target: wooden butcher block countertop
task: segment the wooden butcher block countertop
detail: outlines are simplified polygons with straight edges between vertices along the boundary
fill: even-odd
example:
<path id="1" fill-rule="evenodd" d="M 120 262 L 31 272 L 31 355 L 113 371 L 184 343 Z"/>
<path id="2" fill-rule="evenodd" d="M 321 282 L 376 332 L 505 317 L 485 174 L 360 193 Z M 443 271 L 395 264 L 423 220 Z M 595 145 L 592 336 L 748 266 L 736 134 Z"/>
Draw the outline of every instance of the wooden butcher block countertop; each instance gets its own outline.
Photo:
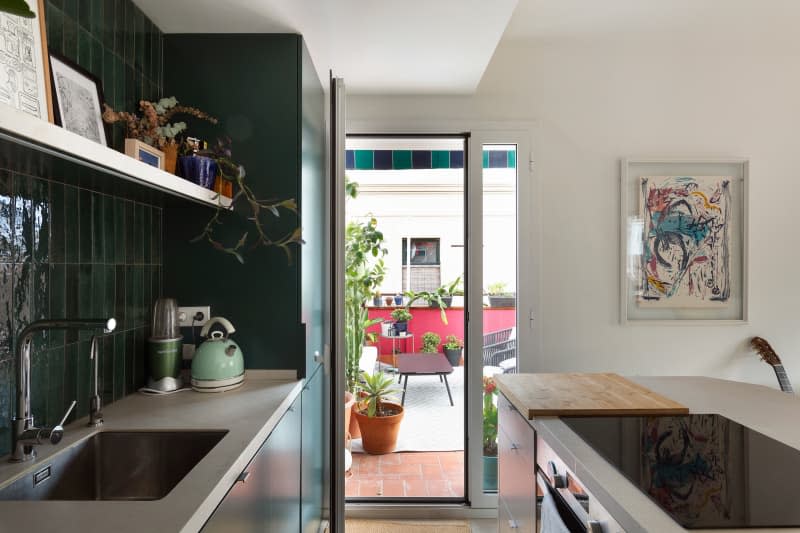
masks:
<path id="1" fill-rule="evenodd" d="M 686 406 L 660 395 L 617 374 L 611 373 L 537 373 L 533 374 L 506 374 L 494 376 L 500 390 L 517 409 L 521 413 L 529 419 L 540 416 L 585 416 L 660 415 L 686 414 L 690 411 Z"/>

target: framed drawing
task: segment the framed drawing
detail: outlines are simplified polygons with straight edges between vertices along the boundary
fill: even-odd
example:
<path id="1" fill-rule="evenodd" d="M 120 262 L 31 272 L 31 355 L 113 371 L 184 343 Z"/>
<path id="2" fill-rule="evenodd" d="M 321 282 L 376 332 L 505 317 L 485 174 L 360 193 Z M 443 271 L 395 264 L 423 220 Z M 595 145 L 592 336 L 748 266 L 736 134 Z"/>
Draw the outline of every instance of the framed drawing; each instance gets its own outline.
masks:
<path id="1" fill-rule="evenodd" d="M 29 9 L 37 16 L 33 18 L 25 18 L 0 11 L 0 102 L 52 123 L 53 116 L 46 34 L 44 0 L 29 0 Z"/>
<path id="2" fill-rule="evenodd" d="M 125 138 L 125 154 L 147 164 L 162 170 L 164 169 L 164 161 L 165 153 L 139 140 L 131 138 Z"/>
<path id="3" fill-rule="evenodd" d="M 67 130 L 108 147 L 106 126 L 102 119 L 103 105 L 103 99 L 100 81 L 90 73 L 67 59 L 50 53 L 50 61 L 54 99 L 54 118 L 56 124 L 63 127 Z"/>
<path id="4" fill-rule="evenodd" d="M 748 161 L 744 159 L 686 160 L 654 159 L 626 159 L 621 162 L 621 321 L 625 324 L 659 322 L 673 324 L 745 323 L 747 319 L 747 207 Z"/>

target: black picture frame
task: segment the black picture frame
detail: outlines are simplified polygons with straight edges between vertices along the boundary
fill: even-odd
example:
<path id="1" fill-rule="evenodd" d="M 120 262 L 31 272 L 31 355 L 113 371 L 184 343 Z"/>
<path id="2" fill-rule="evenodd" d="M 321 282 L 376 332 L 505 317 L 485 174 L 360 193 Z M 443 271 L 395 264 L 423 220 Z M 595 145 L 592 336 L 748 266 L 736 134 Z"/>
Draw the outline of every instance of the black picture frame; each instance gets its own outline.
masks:
<path id="1" fill-rule="evenodd" d="M 105 102 L 102 87 L 102 82 L 90 72 L 71 60 L 59 54 L 49 52 L 50 72 L 50 83 L 52 92 L 53 116 L 55 124 L 107 147 L 111 147 L 111 138 L 109 125 L 102 120 L 102 115 Z M 62 72 L 72 77 L 74 81 L 82 83 L 82 87 L 75 84 L 74 89 L 79 92 L 82 97 L 91 98 L 96 93 L 98 108 L 92 110 L 92 117 L 86 117 L 84 124 L 64 124 L 65 120 L 62 114 L 63 101 L 58 89 L 63 89 L 57 78 Z M 81 130 L 93 131 L 96 124 L 98 136 L 95 138 L 82 132 Z M 93 102 L 84 100 L 83 104 L 92 104 Z"/>

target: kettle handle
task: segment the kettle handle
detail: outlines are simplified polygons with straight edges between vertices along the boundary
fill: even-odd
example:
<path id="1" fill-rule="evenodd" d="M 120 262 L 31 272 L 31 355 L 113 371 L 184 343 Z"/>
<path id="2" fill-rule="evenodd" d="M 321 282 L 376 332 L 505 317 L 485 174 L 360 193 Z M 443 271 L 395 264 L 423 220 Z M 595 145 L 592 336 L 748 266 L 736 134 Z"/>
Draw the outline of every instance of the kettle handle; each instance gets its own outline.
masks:
<path id="1" fill-rule="evenodd" d="M 230 321 L 222 317 L 211 317 L 206 323 L 203 327 L 200 333 L 201 337 L 208 337 L 209 332 L 212 325 L 219 323 L 225 328 L 226 332 L 226 336 L 235 333 L 235 329 Z"/>

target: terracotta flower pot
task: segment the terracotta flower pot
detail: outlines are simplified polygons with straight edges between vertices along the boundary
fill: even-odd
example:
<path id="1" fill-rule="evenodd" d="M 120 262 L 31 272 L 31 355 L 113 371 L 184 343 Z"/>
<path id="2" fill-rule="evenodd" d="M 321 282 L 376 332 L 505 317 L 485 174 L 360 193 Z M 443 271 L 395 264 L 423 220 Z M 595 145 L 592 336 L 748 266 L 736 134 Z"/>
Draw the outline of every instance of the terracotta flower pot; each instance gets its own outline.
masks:
<path id="1" fill-rule="evenodd" d="M 345 392 L 344 419 L 344 426 L 346 434 L 345 436 L 345 440 L 347 443 L 348 435 L 349 433 L 349 438 L 354 438 L 352 435 L 352 431 L 349 430 L 352 422 L 352 418 L 351 416 L 353 408 L 356 402 L 355 396 L 351 392 L 347 391 Z"/>
<path id="2" fill-rule="evenodd" d="M 176 173 L 177 157 L 178 146 L 174 143 L 168 143 L 163 147 L 163 151 L 165 155 L 164 162 L 164 170 L 170 173 L 174 174 Z"/>
<path id="3" fill-rule="evenodd" d="M 348 416 L 350 422 L 345 426 L 348 430 L 352 439 L 358 438 L 362 437 L 358 421 L 355 416 Z M 350 409 L 351 414 L 356 412 L 357 406 L 355 400 Z"/>
<path id="4" fill-rule="evenodd" d="M 391 409 L 395 414 L 388 416 L 374 417 L 370 418 L 365 414 L 358 410 L 354 410 L 354 417 L 357 421 L 361 430 L 362 440 L 362 447 L 367 453 L 374 454 L 384 454 L 391 453 L 395 449 L 400 426 L 405 411 L 401 405 L 389 402 L 383 403 L 384 408 Z"/>

